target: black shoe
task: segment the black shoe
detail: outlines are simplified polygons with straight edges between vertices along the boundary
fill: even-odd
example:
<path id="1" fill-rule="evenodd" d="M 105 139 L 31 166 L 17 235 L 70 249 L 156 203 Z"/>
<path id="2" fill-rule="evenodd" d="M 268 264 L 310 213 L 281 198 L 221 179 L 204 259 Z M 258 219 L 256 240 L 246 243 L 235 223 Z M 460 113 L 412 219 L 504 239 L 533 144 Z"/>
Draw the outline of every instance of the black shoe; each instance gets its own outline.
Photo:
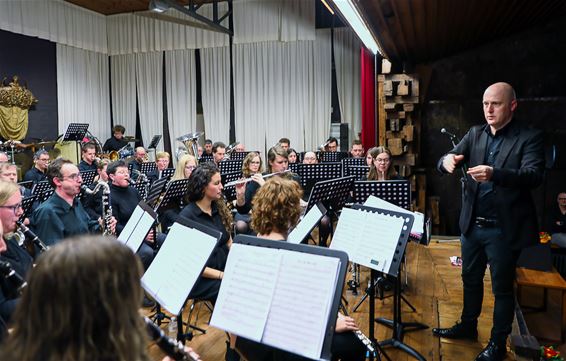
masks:
<path id="1" fill-rule="evenodd" d="M 475 359 L 475 361 L 500 361 L 504 360 L 507 352 L 507 349 L 505 343 L 496 343 L 490 340 L 487 346 L 479 353 Z"/>
<path id="2" fill-rule="evenodd" d="M 433 328 L 432 333 L 436 336 L 452 339 L 462 339 L 477 340 L 478 334 L 476 326 L 467 324 L 460 323 L 456 323 L 455 325 L 449 328 Z"/>
<path id="3" fill-rule="evenodd" d="M 155 302 L 144 295 L 143 301 L 142 304 L 143 307 L 153 307 L 155 306 Z"/>
<path id="4" fill-rule="evenodd" d="M 225 361 L 238 361 L 240 360 L 240 356 L 236 350 L 231 348 L 230 347 L 230 343 L 228 340 L 226 343 L 227 348 L 225 356 Z"/>

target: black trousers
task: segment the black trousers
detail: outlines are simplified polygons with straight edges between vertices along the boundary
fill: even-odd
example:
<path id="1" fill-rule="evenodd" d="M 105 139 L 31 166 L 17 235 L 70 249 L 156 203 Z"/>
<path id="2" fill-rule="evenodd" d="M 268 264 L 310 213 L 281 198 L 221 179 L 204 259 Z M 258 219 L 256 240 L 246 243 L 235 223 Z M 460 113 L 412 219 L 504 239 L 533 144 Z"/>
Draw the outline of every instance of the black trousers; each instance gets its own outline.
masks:
<path id="1" fill-rule="evenodd" d="M 481 311 L 483 299 L 483 280 L 488 262 L 492 281 L 492 290 L 495 300 L 493 316 L 493 326 L 491 332 L 491 339 L 496 342 L 504 342 L 511 331 L 511 327 L 514 315 L 514 285 L 516 263 L 519 255 L 519 251 L 513 251 L 503 239 L 501 229 L 497 227 L 481 227 L 474 225 L 468 233 L 461 238 L 462 266 L 462 277 L 464 288 L 464 304 L 461 317 L 463 323 L 476 323 Z"/>

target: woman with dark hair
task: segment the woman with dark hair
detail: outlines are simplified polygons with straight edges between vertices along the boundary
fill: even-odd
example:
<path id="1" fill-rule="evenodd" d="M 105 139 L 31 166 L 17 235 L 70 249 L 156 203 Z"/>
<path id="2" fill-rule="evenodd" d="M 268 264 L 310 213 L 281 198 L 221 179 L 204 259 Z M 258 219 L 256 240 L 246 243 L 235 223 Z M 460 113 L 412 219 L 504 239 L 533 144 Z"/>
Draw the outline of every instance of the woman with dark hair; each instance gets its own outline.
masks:
<path id="1" fill-rule="evenodd" d="M 219 170 L 214 163 L 208 162 L 200 165 L 192 172 L 186 197 L 188 203 L 178 215 L 184 217 L 221 232 L 221 239 L 208 261 L 204 270 L 189 296 L 191 298 L 216 302 L 231 242 L 230 232 L 232 225 L 232 216 L 224 200 L 222 192 L 223 188 Z"/>
<path id="2" fill-rule="evenodd" d="M 290 148 L 287 150 L 288 156 L 288 163 L 292 164 L 297 163 L 298 157 L 297 151 L 292 148 Z"/>
<path id="3" fill-rule="evenodd" d="M 372 155 L 372 162 L 367 176 L 367 180 L 398 180 L 402 179 L 398 174 L 395 168 L 392 164 L 392 156 L 390 150 L 382 146 L 377 147 Z"/>
<path id="4" fill-rule="evenodd" d="M 150 359 L 146 353 L 147 343 L 147 329 L 138 311 L 143 295 L 140 285 L 142 266 L 130 249 L 111 238 L 88 236 L 69 239 L 58 244 L 40 257 L 30 277 L 14 316 L 13 330 L 0 351 L 0 359 L 26 361 L 92 361 L 146 361 Z M 172 360 L 167 357 L 163 360 Z"/>
<path id="5" fill-rule="evenodd" d="M 263 171 L 263 166 L 261 158 L 258 153 L 254 152 L 250 152 L 245 158 L 242 165 L 242 176 L 245 178 L 252 178 L 254 183 L 256 183 L 261 186 L 264 182 L 264 181 L 261 175 Z M 249 232 L 249 220 L 250 222 L 249 210 L 245 213 L 242 212 L 246 209 L 241 209 L 235 216 L 235 225 L 236 233 L 241 234 L 245 234 Z"/>
<path id="6" fill-rule="evenodd" d="M 258 191 L 253 200 L 253 208 L 251 224 L 254 230 L 258 233 L 258 237 L 268 239 L 286 241 L 289 230 L 298 223 L 301 212 L 301 204 L 302 191 L 296 182 L 278 177 L 272 177 Z M 366 348 L 353 332 L 358 328 L 353 318 L 345 316 L 339 313 L 337 320 L 331 348 L 332 354 L 332 360 L 365 361 Z M 259 344 L 239 337 L 236 342 L 236 346 L 248 359 L 259 360 L 306 360 L 305 358 L 282 351 L 276 350 L 271 347 Z"/>

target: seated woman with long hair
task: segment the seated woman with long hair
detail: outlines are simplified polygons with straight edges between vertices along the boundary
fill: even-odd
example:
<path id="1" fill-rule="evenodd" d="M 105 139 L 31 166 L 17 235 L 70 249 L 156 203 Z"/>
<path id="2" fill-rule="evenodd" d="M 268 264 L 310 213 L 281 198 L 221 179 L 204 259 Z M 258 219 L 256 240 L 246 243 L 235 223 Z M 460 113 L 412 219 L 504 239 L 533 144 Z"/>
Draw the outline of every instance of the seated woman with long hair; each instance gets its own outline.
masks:
<path id="1" fill-rule="evenodd" d="M 373 155 L 372 156 L 372 162 L 367 176 L 367 180 L 399 180 L 403 178 L 400 177 L 392 164 L 392 156 L 390 150 L 382 146 L 375 148 Z"/>
<path id="2" fill-rule="evenodd" d="M 258 153 L 254 152 L 250 152 L 243 161 L 242 166 L 242 176 L 245 178 L 250 178 L 256 175 L 259 175 L 254 178 L 254 182 L 258 182 L 258 184 L 263 184 L 263 179 L 260 174 L 264 172 L 263 165 L 261 158 Z M 235 229 L 238 234 L 244 234 L 249 232 L 249 220 L 250 222 L 249 212 L 244 214 L 238 212 L 235 216 Z"/>
<path id="3" fill-rule="evenodd" d="M 130 249 L 114 239 L 97 236 L 87 236 L 69 239 L 59 243 L 40 256 L 36 266 L 31 273 L 14 317 L 13 329 L 0 350 L 0 360 L 37 361 L 150 361 L 146 351 L 148 341 L 146 326 L 138 311 L 144 295 L 139 281 L 143 270 L 140 261 Z M 172 360 L 168 356 L 163 360 Z"/>
<path id="4" fill-rule="evenodd" d="M 302 190 L 296 182 L 278 177 L 272 177 L 257 192 L 253 200 L 253 207 L 251 223 L 252 227 L 258 233 L 258 237 L 275 240 L 286 241 L 289 230 L 298 223 L 301 212 L 300 202 L 302 195 Z M 352 331 L 359 329 L 353 319 L 339 313 L 337 320 L 331 348 L 332 360 L 342 360 L 357 361 L 365 360 L 366 348 Z M 238 338 L 236 345 L 249 359 L 260 360 L 269 360 L 277 356 L 277 360 L 303 360 L 304 358 L 285 352 L 275 350 L 269 346 L 261 345 L 245 339 Z"/>
<path id="5" fill-rule="evenodd" d="M 219 170 L 211 161 L 200 165 L 192 172 L 186 198 L 187 204 L 179 214 L 179 217 L 184 217 L 213 229 L 220 231 L 222 235 L 220 241 L 213 251 L 200 278 L 195 285 L 189 296 L 191 298 L 216 302 L 229 250 L 232 240 L 230 234 L 233 218 L 224 200 L 222 192 L 223 188 Z"/>

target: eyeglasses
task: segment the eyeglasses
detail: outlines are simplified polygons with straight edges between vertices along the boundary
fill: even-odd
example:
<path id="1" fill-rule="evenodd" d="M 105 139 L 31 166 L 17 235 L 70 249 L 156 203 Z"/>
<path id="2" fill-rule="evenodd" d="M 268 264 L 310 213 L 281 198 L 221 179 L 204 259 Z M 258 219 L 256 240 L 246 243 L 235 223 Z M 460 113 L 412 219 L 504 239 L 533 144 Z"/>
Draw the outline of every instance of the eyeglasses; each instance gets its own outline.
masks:
<path id="1" fill-rule="evenodd" d="M 15 216 L 16 214 L 18 209 L 22 209 L 22 203 L 18 203 L 18 204 L 7 206 L 0 206 L 0 208 L 11 209 L 13 212 Z"/>
<path id="2" fill-rule="evenodd" d="M 390 160 L 388 157 L 387 159 L 375 158 L 375 161 L 379 163 L 389 163 L 390 161 Z"/>
<path id="3" fill-rule="evenodd" d="M 260 161 L 251 161 L 250 164 L 260 164 Z"/>
<path id="4" fill-rule="evenodd" d="M 186 168 L 184 169 L 188 170 L 192 170 L 196 169 L 196 166 L 190 165 L 184 167 Z"/>
<path id="5" fill-rule="evenodd" d="M 66 178 L 70 179 L 74 181 L 79 180 L 77 179 L 82 179 L 82 175 L 79 173 L 74 173 L 68 176 L 64 176 L 62 177 L 63 179 Z"/>

